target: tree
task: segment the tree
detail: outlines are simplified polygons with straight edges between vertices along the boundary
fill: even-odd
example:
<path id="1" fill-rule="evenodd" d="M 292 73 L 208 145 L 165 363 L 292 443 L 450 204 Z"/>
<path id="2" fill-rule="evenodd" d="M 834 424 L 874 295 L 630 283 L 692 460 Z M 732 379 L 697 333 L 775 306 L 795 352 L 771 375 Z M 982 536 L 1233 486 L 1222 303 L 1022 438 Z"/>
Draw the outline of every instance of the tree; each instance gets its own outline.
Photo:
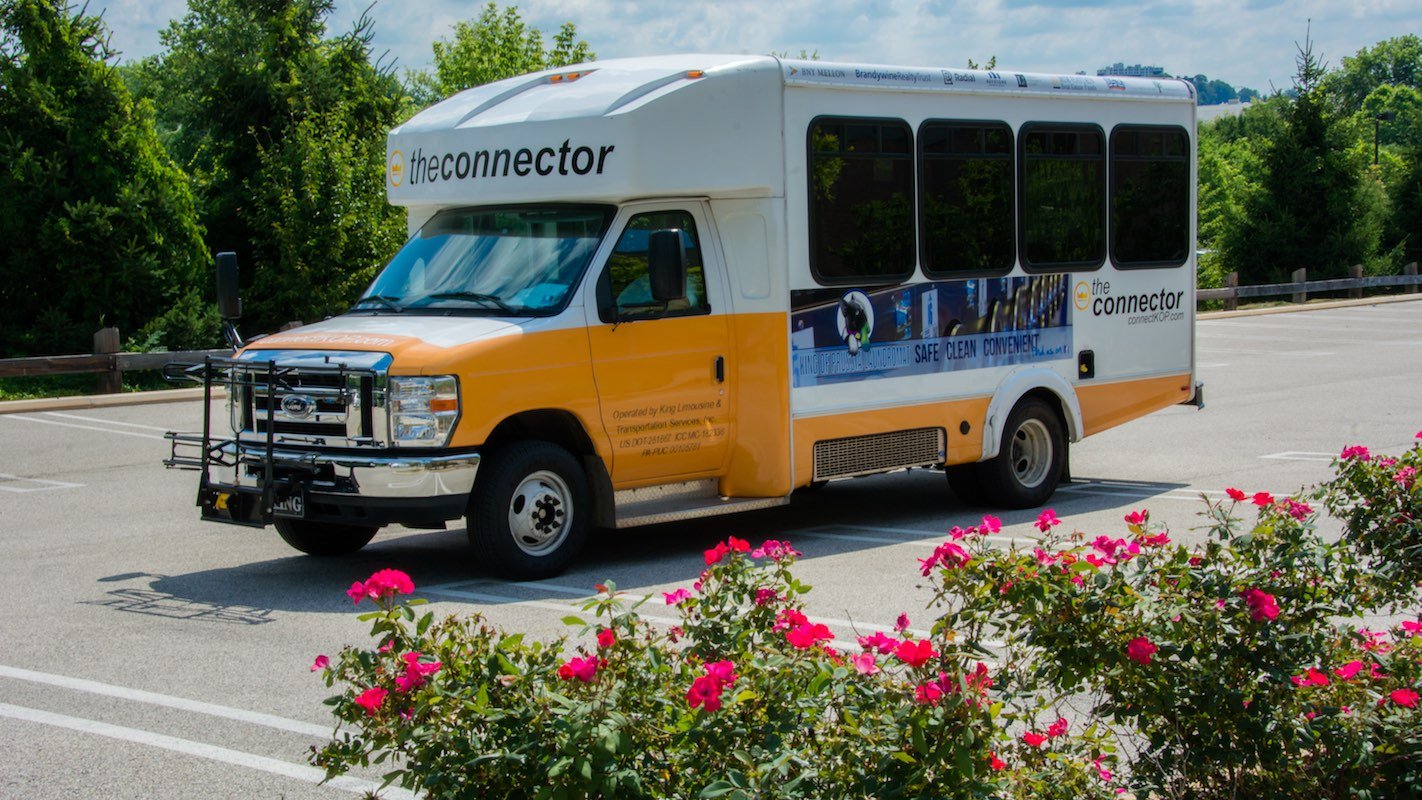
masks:
<path id="1" fill-rule="evenodd" d="M 407 81 L 411 97 L 420 108 L 468 88 L 532 72 L 591 61 L 597 58 L 586 41 L 578 40 L 574 23 L 565 23 L 554 37 L 553 46 L 545 50 L 541 31 L 525 23 L 515 5 L 502 10 L 491 0 L 476 20 L 457 22 L 451 39 L 433 42 L 433 72 L 422 71 L 409 73 Z"/>
<path id="2" fill-rule="evenodd" d="M 1295 84 L 1298 94 L 1282 112 L 1282 128 L 1263 150 L 1263 173 L 1259 185 L 1245 195 L 1239 224 L 1229 227 L 1221 241 L 1227 259 L 1246 283 L 1283 281 L 1296 268 L 1308 267 L 1312 278 L 1341 277 L 1349 266 L 1371 258 L 1377 247 L 1377 222 L 1357 212 L 1366 202 L 1362 180 L 1363 166 L 1320 86 L 1327 68 L 1312 52 L 1312 42 L 1306 38 L 1297 55 Z"/>
<path id="3" fill-rule="evenodd" d="M 313 320 L 345 309 L 404 238 L 404 215 L 384 200 L 385 135 L 398 121 L 404 92 L 389 68 L 371 62 L 371 20 L 363 16 L 349 32 L 327 39 L 326 21 L 335 0 L 191 0 L 187 15 L 169 25 L 162 34 L 165 53 L 132 67 L 130 83 L 155 100 L 163 133 L 174 154 L 189 168 L 212 250 L 236 250 L 242 265 L 248 330 L 271 330 L 290 319 Z"/>
<path id="4" fill-rule="evenodd" d="M 1325 88 L 1344 114 L 1353 114 L 1361 110 L 1366 99 L 1377 88 L 1384 85 L 1403 86 L 1422 90 L 1422 39 L 1414 33 L 1381 41 L 1370 48 L 1364 48 L 1352 57 L 1344 57 L 1341 68 L 1329 75 L 1325 81 Z"/>
<path id="5" fill-rule="evenodd" d="M 0 164 L 0 356 L 89 351 L 94 330 L 110 324 L 129 334 L 150 334 L 173 347 L 207 346 L 216 338 L 216 315 L 204 311 L 196 288 L 208 261 L 186 179 L 158 142 L 149 105 L 134 101 L 114 67 L 102 20 L 74 10 L 60 0 L 0 0 Z"/>

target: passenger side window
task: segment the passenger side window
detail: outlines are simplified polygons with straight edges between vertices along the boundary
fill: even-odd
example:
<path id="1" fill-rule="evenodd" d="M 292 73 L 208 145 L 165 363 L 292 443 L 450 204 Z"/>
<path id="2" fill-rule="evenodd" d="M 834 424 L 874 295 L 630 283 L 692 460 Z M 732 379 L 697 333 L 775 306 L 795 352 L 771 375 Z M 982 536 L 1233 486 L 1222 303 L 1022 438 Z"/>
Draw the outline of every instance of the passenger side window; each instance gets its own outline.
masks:
<path id="1" fill-rule="evenodd" d="M 920 178 L 919 189 L 922 262 L 925 273 L 933 277 L 1002 274 L 1011 270 L 1015 261 L 1013 157 L 1011 128 L 1004 123 L 929 121 L 920 128 Z"/>
<path id="2" fill-rule="evenodd" d="M 1106 257 L 1106 186 L 1104 137 L 1099 127 L 1083 125 L 1028 123 L 1020 134 L 1020 248 L 1023 265 L 1028 271 L 1097 269 Z"/>
<path id="3" fill-rule="evenodd" d="M 914 156 L 912 130 L 901 120 L 842 118 L 818 118 L 811 124 L 808 134 L 810 253 L 811 272 L 822 285 L 888 283 L 909 279 L 915 268 L 913 189 Z"/>
<path id="4" fill-rule="evenodd" d="M 689 212 L 678 210 L 638 213 L 627 223 L 608 262 L 607 273 L 619 320 L 668 316 L 684 316 L 709 313 L 711 309 L 707 295 L 702 254 L 694 220 Z M 649 271 L 649 240 L 652 232 L 671 229 L 680 230 L 686 256 L 687 268 L 685 299 L 672 301 L 666 306 L 652 299 Z"/>
<path id="5" fill-rule="evenodd" d="M 1149 126 L 1117 126 L 1111 135 L 1111 251 L 1116 265 L 1123 268 L 1176 267 L 1186 263 L 1190 247 L 1190 143 L 1185 129 Z"/>

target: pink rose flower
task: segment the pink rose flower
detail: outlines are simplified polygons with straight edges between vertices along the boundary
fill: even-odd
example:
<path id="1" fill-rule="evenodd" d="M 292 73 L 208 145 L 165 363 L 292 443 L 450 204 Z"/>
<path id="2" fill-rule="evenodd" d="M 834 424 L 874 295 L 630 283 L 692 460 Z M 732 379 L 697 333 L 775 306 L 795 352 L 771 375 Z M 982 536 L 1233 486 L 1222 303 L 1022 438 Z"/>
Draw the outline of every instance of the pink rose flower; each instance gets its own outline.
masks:
<path id="1" fill-rule="evenodd" d="M 1417 708 L 1419 700 L 1419 694 L 1415 690 L 1408 688 L 1403 688 L 1392 691 L 1389 695 L 1392 702 L 1399 706 L 1411 709 Z"/>
<path id="2" fill-rule="evenodd" d="M 577 680 L 584 683 L 591 682 L 595 677 L 600 664 L 600 658 L 590 656 L 573 658 L 563 664 L 558 671 L 558 677 L 565 681 Z"/>
<path id="3" fill-rule="evenodd" d="M 355 703 L 363 708 L 368 716 L 373 716 L 378 712 L 388 694 L 387 690 L 378 687 L 374 687 L 366 690 L 355 698 Z"/>
<path id="4" fill-rule="evenodd" d="M 1023 742 L 1029 746 L 1034 748 L 1038 748 L 1049 738 L 1045 735 L 1030 731 L 1026 731 L 1022 736 Z"/>
<path id="5" fill-rule="evenodd" d="M 1061 524 L 1061 520 L 1058 518 L 1053 509 L 1045 509 L 1038 517 L 1035 524 L 1039 531 L 1044 532 L 1048 532 L 1051 528 Z"/>
<path id="6" fill-rule="evenodd" d="M 835 638 L 826 625 L 804 623 L 789 630 L 786 634 L 787 641 L 794 647 L 802 650 L 818 646 L 821 642 L 825 642 Z"/>
<path id="7" fill-rule="evenodd" d="M 604 649 L 612 647 L 616 641 L 616 634 L 614 630 L 609 628 L 603 628 L 597 634 L 597 644 L 600 649 Z"/>
<path id="8" fill-rule="evenodd" d="M 1236 488 L 1231 487 L 1226 489 L 1226 493 L 1233 502 L 1243 502 L 1246 498 L 1246 494 L 1242 491 Z"/>
<path id="9" fill-rule="evenodd" d="M 1361 661 L 1356 660 L 1333 670 L 1334 674 L 1343 680 L 1349 680 L 1356 676 L 1364 667 Z"/>
<path id="10" fill-rule="evenodd" d="M 1138 527 L 1145 525 L 1149 518 L 1149 514 L 1148 510 L 1143 509 L 1139 511 L 1133 511 L 1124 517 L 1124 520 L 1129 526 Z"/>
<path id="11" fill-rule="evenodd" d="M 851 663 L 859 674 L 868 675 L 874 675 L 881 671 L 877 664 L 875 656 L 872 652 L 865 652 L 850 657 Z"/>
<path id="12" fill-rule="evenodd" d="M 1365 462 L 1370 459 L 1370 454 L 1369 450 L 1366 446 L 1356 445 L 1344 447 L 1339 457 L 1341 461 L 1357 460 Z"/>
<path id="13" fill-rule="evenodd" d="M 1417 636 L 1422 635 L 1422 620 L 1417 621 L 1404 621 L 1400 623 L 1400 629 L 1409 636 Z"/>
<path id="14" fill-rule="evenodd" d="M 915 702 L 922 705 L 927 705 L 936 706 L 940 701 L 944 693 L 942 688 L 936 683 L 931 682 L 915 686 Z"/>
<path id="15" fill-rule="evenodd" d="M 1140 636 L 1130 641 L 1127 646 L 1127 657 L 1143 665 L 1151 664 L 1152 656 L 1158 651 L 1158 647 L 1145 636 Z"/>
<path id="16" fill-rule="evenodd" d="M 1270 621 L 1276 618 L 1280 612 L 1274 596 L 1260 590 L 1252 588 L 1242 592 L 1241 596 L 1250 610 L 1251 616 L 1256 622 Z"/>
<path id="17" fill-rule="evenodd" d="M 992 771 L 1003 771 L 1007 766 L 1005 762 L 1001 760 L 995 752 L 990 752 L 988 757 L 989 765 Z"/>
<path id="18" fill-rule="evenodd" d="M 994 516 L 989 515 L 983 517 L 980 528 L 984 534 L 998 534 L 1001 530 L 1001 523 L 1000 519 Z"/>
<path id="19" fill-rule="evenodd" d="M 876 632 L 871 636 L 864 636 L 858 637 L 858 644 L 863 648 L 867 650 L 875 650 L 880 654 L 889 654 L 898 646 L 899 641 L 891 637 L 886 636 L 883 632 Z"/>
<path id="20" fill-rule="evenodd" d="M 1048 727 L 1046 733 L 1049 738 L 1056 738 L 1065 734 L 1069 726 L 1069 722 L 1065 718 L 1059 717 L 1052 725 Z"/>
<path id="21" fill-rule="evenodd" d="M 897 632 L 902 633 L 910 627 L 910 620 L 906 613 L 901 613 L 897 618 L 894 627 Z"/>
<path id="22" fill-rule="evenodd" d="M 690 592 L 685 588 L 679 588 L 671 592 L 664 592 L 665 605 L 678 605 L 690 597 Z"/>
<path id="23" fill-rule="evenodd" d="M 1261 491 L 1256 493 L 1251 500 L 1256 506 L 1263 507 L 1271 505 L 1274 503 L 1274 498 L 1270 493 Z"/>
<path id="24" fill-rule="evenodd" d="M 356 582 L 346 591 L 357 605 L 362 599 L 369 598 L 376 601 L 389 598 L 399 594 L 409 594 L 414 592 L 413 582 L 407 574 L 399 570 L 387 569 L 378 570 L 364 582 Z"/>
<path id="25" fill-rule="evenodd" d="M 913 668 L 921 667 L 931 659 L 936 657 L 940 654 L 934 649 L 931 642 L 926 640 L 907 641 L 901 642 L 894 651 L 896 657 Z"/>
<path id="26" fill-rule="evenodd" d="M 329 658 L 323 654 L 317 656 L 310 667 L 310 671 L 313 672 L 320 670 L 325 669 L 329 666 Z"/>
<path id="27" fill-rule="evenodd" d="M 1305 674 L 1292 676 L 1291 675 L 1290 680 L 1295 686 L 1324 686 L 1329 685 L 1330 681 L 1327 674 L 1316 668 L 1310 667 Z"/>

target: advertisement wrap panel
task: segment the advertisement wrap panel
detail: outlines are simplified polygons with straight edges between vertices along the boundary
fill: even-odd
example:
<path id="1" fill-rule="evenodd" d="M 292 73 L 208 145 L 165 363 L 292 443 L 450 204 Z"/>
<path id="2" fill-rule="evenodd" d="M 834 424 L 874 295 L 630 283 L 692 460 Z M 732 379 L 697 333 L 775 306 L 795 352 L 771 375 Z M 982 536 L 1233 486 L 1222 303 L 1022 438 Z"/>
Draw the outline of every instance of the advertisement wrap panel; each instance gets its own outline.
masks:
<path id="1" fill-rule="evenodd" d="M 948 281 L 870 289 L 819 289 L 792 292 L 792 372 L 794 388 L 1047 362 L 1072 357 L 1071 304 L 1066 276 L 1054 275 Z"/>

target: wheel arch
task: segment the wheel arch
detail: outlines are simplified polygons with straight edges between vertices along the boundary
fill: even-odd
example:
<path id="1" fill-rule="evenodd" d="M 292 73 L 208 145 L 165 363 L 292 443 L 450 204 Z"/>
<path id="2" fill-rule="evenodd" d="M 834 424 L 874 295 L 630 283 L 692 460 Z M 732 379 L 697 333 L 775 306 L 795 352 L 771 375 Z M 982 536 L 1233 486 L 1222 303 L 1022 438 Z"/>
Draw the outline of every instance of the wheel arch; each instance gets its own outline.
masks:
<path id="1" fill-rule="evenodd" d="M 1040 398 L 1056 411 L 1070 442 L 1080 441 L 1084 429 L 1079 402 L 1071 384 L 1057 372 L 1048 369 L 1034 368 L 1014 373 L 1001 383 L 994 394 L 984 419 L 982 461 L 997 457 L 1000 449 L 1003 428 L 1009 416 L 1020 401 L 1029 397 Z"/>
<path id="2" fill-rule="evenodd" d="M 615 506 L 610 474 L 583 422 L 578 416 L 564 409 L 546 408 L 520 412 L 500 421 L 490 433 L 481 449 L 487 455 L 495 454 L 500 448 L 517 441 L 534 440 L 549 442 L 568 451 L 580 462 L 588 479 L 593 505 L 592 521 L 599 526 L 609 527 L 615 523 Z"/>

